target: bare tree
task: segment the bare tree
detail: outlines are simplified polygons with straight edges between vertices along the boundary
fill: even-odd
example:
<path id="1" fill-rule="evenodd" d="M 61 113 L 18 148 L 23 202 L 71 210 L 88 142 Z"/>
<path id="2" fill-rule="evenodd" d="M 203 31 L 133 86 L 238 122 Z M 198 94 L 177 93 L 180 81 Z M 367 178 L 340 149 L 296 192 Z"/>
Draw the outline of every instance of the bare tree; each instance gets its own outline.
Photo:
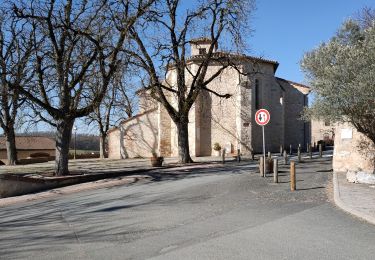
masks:
<path id="1" fill-rule="evenodd" d="M 8 165 L 15 165 L 17 161 L 17 154 L 15 138 L 15 126 L 18 113 L 26 98 L 21 97 L 19 90 L 15 86 L 25 86 L 30 79 L 30 75 L 26 65 L 29 61 L 31 56 L 32 46 L 31 42 L 30 31 L 13 17 L 8 14 L 5 6 L 1 6 L 0 15 L 0 127 L 3 129 L 6 141 L 7 157 Z"/>
<path id="2" fill-rule="evenodd" d="M 229 53 L 220 53 L 214 52 L 219 41 L 227 40 L 237 46 L 242 43 L 242 34 L 247 32 L 247 22 L 254 5 L 252 0 L 208 0 L 193 9 L 182 10 L 181 0 L 163 0 L 141 26 L 132 26 L 130 32 L 134 42 L 138 46 L 138 50 L 129 53 L 135 57 L 140 67 L 147 71 L 149 79 L 149 84 L 146 88 L 152 97 L 163 105 L 177 127 L 179 160 L 182 164 L 192 162 L 189 151 L 188 130 L 188 116 L 191 108 L 201 91 L 207 91 L 223 98 L 229 98 L 230 94 L 220 94 L 207 86 L 228 67 L 236 67 Z M 190 67 L 187 47 L 193 37 L 198 34 L 208 35 L 210 43 L 208 51 L 199 56 L 199 65 L 195 70 Z M 168 82 L 166 74 L 172 70 L 176 76 L 175 82 Z M 208 66 L 213 64 L 217 66 L 217 71 L 212 74 L 208 74 Z M 150 36 L 151 31 L 155 31 L 159 34 Z"/>
<path id="3" fill-rule="evenodd" d="M 65 175 L 69 173 L 68 166 L 68 156 L 73 124 L 76 118 L 87 116 L 99 105 L 107 91 L 108 86 L 119 64 L 119 54 L 127 37 L 128 30 L 154 1 L 153 0 L 123 1 L 107 1 L 103 0 L 89 1 L 82 0 L 78 1 L 69 0 L 61 1 L 51 0 L 47 1 L 35 1 L 15 2 L 13 10 L 16 16 L 25 22 L 33 25 L 36 29 L 34 35 L 34 60 L 36 88 L 31 91 L 17 85 L 18 90 L 42 110 L 38 115 L 45 121 L 56 127 L 56 152 L 55 175 Z M 102 82 L 93 96 L 87 83 L 87 79 L 94 75 L 96 71 L 100 72 Z"/>
<path id="4" fill-rule="evenodd" d="M 127 69 L 123 64 L 120 68 L 116 73 L 110 84 L 106 94 L 103 99 L 101 103 L 88 117 L 86 121 L 89 124 L 95 123 L 98 127 L 100 139 L 100 159 L 106 158 L 106 149 L 108 132 L 118 121 L 123 119 L 130 118 L 133 114 L 133 100 L 130 96 L 134 90 L 131 86 L 127 80 L 128 78 L 126 73 Z M 94 92 L 96 87 L 100 83 L 97 77 L 92 86 Z"/>

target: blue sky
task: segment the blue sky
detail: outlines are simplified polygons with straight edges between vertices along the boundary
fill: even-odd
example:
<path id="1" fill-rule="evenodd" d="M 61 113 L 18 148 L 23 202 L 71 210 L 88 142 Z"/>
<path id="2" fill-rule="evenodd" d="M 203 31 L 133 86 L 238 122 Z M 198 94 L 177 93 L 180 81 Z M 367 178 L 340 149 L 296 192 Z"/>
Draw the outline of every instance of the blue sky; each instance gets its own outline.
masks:
<path id="1" fill-rule="evenodd" d="M 292 0 L 258 0 L 256 4 L 257 8 L 251 21 L 254 31 L 253 36 L 248 38 L 248 46 L 250 49 L 250 55 L 260 56 L 278 61 L 280 64 L 278 69 L 276 75 L 283 78 L 297 82 L 304 83 L 304 76 L 300 69 L 299 63 L 304 53 L 316 47 L 322 42 L 329 40 L 346 19 L 355 16 L 356 12 L 365 6 L 375 8 L 375 0 L 293 0 Z"/>

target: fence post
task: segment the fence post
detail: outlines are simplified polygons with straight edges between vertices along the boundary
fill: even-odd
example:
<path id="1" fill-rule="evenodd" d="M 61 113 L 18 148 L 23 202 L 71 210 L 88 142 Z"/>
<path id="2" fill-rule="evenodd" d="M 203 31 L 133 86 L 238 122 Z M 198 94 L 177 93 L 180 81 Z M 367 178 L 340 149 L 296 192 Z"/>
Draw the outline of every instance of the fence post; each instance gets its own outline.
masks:
<path id="1" fill-rule="evenodd" d="M 322 158 L 323 152 L 322 145 L 320 142 L 319 147 L 319 158 Z"/>
<path id="2" fill-rule="evenodd" d="M 283 154 L 284 158 L 284 164 L 286 165 L 288 162 L 288 156 L 286 151 L 285 149 Z"/>
<path id="3" fill-rule="evenodd" d="M 264 164 L 263 160 L 264 162 L 264 158 L 265 157 L 261 156 L 259 161 L 259 165 L 260 175 L 262 177 L 264 177 L 264 173 L 265 169 L 264 168 Z"/>
<path id="4" fill-rule="evenodd" d="M 278 159 L 274 159 L 273 164 L 274 183 L 278 183 Z"/>
<path id="5" fill-rule="evenodd" d="M 291 191 L 295 191 L 296 189 L 296 178 L 295 163 L 296 162 L 292 161 L 290 163 L 290 187 Z"/>

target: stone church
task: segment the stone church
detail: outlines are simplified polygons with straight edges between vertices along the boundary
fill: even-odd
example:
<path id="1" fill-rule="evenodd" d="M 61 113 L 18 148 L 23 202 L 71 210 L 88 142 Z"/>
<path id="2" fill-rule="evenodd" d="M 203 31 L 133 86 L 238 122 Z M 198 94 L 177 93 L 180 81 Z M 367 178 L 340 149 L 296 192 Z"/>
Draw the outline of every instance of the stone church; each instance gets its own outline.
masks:
<path id="1" fill-rule="evenodd" d="M 272 60 L 220 51 L 216 48 L 214 56 L 227 55 L 236 64 L 236 68 L 227 68 L 207 86 L 220 94 L 231 94 L 231 98 L 225 99 L 221 98 L 207 91 L 202 91 L 192 108 L 189 115 L 189 136 L 190 152 L 192 156 L 210 156 L 214 154 L 213 147 L 214 143 L 218 143 L 229 153 L 236 153 L 238 148 L 245 155 L 262 152 L 262 128 L 255 123 L 254 116 L 256 111 L 261 108 L 267 109 L 271 115 L 270 123 L 265 127 L 266 150 L 274 152 L 279 151 L 280 144 L 287 148 L 291 145 L 296 149 L 299 144 L 304 148 L 310 141 L 310 124 L 300 120 L 301 113 L 308 102 L 307 96 L 310 90 L 307 86 L 274 76 L 280 63 Z M 123 158 L 150 157 L 154 152 L 166 157 L 178 155 L 176 127 L 164 108 L 148 96 L 147 91 L 139 91 L 139 114 L 122 122 L 116 127 L 110 130 L 108 152 L 109 158 Z M 193 71 L 197 68 L 210 45 L 210 39 L 200 38 L 191 41 L 191 56 L 188 60 L 188 67 Z M 175 72 L 171 68 L 166 75 L 166 81 L 172 86 L 175 79 Z M 207 76 L 211 75 L 221 68 L 219 64 L 212 63 L 209 67 Z"/>

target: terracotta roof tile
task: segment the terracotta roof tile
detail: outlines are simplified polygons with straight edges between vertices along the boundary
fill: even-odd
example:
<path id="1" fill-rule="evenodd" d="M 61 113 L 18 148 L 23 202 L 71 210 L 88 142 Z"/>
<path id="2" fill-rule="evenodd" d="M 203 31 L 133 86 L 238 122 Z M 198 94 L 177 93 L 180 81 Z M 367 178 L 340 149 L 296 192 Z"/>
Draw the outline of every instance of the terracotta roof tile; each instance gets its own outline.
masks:
<path id="1" fill-rule="evenodd" d="M 258 61 L 273 64 L 276 72 L 276 70 L 279 64 L 277 61 L 273 60 L 266 59 L 259 57 L 250 56 L 242 54 L 238 54 L 226 52 L 218 51 L 219 52 L 214 52 L 212 58 L 224 58 L 252 60 L 253 61 Z M 188 58 L 187 61 L 199 61 L 205 58 L 205 55 L 195 55 Z"/>

